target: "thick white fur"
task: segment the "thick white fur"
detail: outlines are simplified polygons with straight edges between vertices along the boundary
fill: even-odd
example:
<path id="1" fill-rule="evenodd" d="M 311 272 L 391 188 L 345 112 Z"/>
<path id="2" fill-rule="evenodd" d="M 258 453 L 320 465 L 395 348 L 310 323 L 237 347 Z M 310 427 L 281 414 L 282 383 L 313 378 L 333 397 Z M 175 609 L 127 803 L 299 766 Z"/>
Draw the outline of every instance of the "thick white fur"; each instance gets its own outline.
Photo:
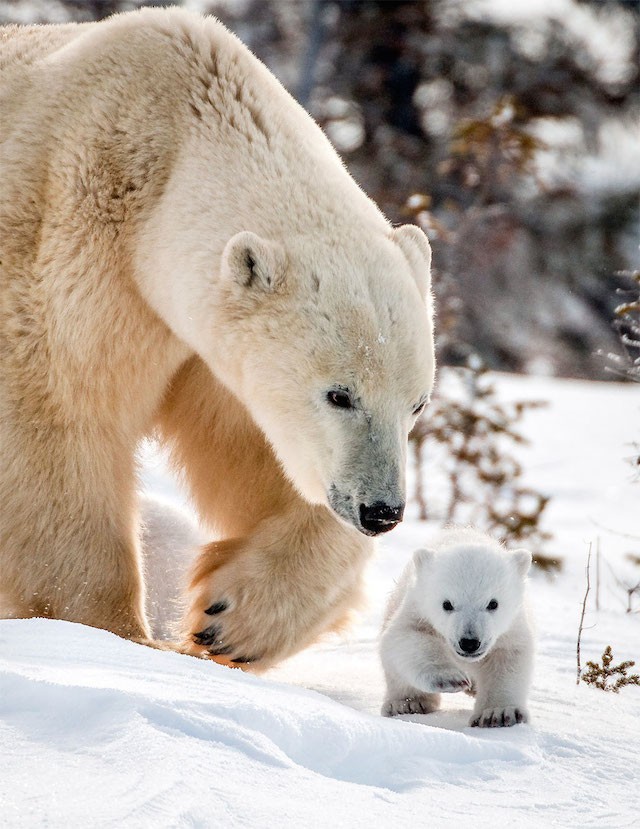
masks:
<path id="1" fill-rule="evenodd" d="M 187 608 L 187 594 L 190 570 L 206 538 L 190 513 L 155 495 L 145 494 L 140 497 L 140 538 L 146 589 L 146 610 L 152 637 L 156 640 L 176 640 L 181 632 L 181 623 Z"/>
<path id="2" fill-rule="evenodd" d="M 44 615 L 98 626 L 148 642 L 136 499 L 135 450 L 141 438 L 155 432 L 189 487 L 203 525 L 214 526 L 224 541 L 204 549 L 197 563 L 184 633 L 190 649 L 250 657 L 255 667 L 267 666 L 304 646 L 322 631 L 340 624 L 359 597 L 362 569 L 373 548 L 359 519 L 359 504 L 402 504 L 407 437 L 417 405 L 430 393 L 434 368 L 427 239 L 416 227 L 393 228 L 353 181 L 322 132 L 257 59 L 217 21 L 176 9 L 145 9 L 93 24 L 5 28 L 0 36 L 0 613 L 17 617 Z M 327 405 L 327 388 L 348 386 L 356 406 L 347 411 Z M 213 618 L 204 611 L 223 602 L 225 609 Z"/>
<path id="3" fill-rule="evenodd" d="M 534 648 L 533 635 L 525 604 L 525 579 L 531 563 L 531 554 L 525 550 L 507 551 L 487 535 L 471 529 L 442 531 L 429 550 L 417 550 L 390 598 L 380 641 L 380 652 L 387 685 L 382 713 L 388 716 L 411 713 L 429 713 L 439 709 L 440 695 L 464 690 L 475 694 L 475 705 L 469 724 L 483 727 L 508 726 L 529 720 L 527 701 L 532 673 Z M 460 638 L 472 638 L 481 642 L 474 657 L 465 656 L 460 646 Z M 498 602 L 497 610 L 486 609 L 492 599 Z M 448 612 L 443 609 L 443 602 L 450 602 L 454 609 Z"/>

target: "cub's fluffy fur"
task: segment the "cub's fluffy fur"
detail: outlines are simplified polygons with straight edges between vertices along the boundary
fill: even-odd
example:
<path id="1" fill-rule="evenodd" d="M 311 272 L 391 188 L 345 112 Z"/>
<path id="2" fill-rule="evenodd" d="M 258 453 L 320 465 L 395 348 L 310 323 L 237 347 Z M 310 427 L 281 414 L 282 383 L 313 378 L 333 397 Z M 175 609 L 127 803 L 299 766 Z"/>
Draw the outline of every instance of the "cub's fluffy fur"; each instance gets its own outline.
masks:
<path id="1" fill-rule="evenodd" d="M 531 679 L 534 647 L 532 631 L 525 605 L 525 579 L 531 563 L 531 554 L 525 550 L 508 551 L 484 533 L 468 530 L 444 530 L 435 540 L 431 548 L 416 551 L 390 598 L 381 637 L 380 652 L 387 685 L 382 713 L 387 716 L 414 713 L 428 714 L 440 708 L 440 694 L 467 691 L 476 695 L 470 725 L 483 727 L 508 726 L 528 720 L 527 700 Z"/>

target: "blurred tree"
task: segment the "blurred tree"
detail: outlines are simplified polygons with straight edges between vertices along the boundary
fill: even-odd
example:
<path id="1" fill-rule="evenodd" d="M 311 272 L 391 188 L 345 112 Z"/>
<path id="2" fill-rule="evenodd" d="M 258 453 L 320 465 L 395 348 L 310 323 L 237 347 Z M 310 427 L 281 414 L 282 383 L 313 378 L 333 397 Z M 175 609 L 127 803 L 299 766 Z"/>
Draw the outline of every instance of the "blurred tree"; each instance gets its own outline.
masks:
<path id="1" fill-rule="evenodd" d="M 617 375 L 640 382 L 640 270 L 635 272 L 622 274 L 630 279 L 635 287 L 627 289 L 620 288 L 618 293 L 626 295 L 626 299 L 616 309 L 616 319 L 614 324 L 619 336 L 623 350 L 622 354 L 610 355 L 612 366 Z"/>
<path id="2" fill-rule="evenodd" d="M 580 11 L 579 21 L 529 12 L 525 2 L 507 16 L 492 2 L 324 2 L 334 13 L 325 48 L 334 57 L 319 66 L 312 109 L 346 157 L 352 172 L 395 221 L 405 219 L 407 194 L 427 197 L 429 208 L 413 217 L 433 238 L 436 266 L 456 282 L 464 310 L 459 325 L 490 367 L 581 376 L 604 376 L 604 368 L 596 353 L 599 347 L 615 346 L 609 323 L 616 299 L 609 275 L 627 265 L 637 220 L 640 176 L 632 171 L 639 160 L 631 120 L 638 108 L 638 6 L 566 1 L 567 12 Z M 611 148 L 612 158 L 603 157 L 608 133 L 618 128 L 623 146 Z M 595 28 L 610 43 L 604 51 L 596 42 Z M 628 168 L 628 176 L 616 175 L 615 166 Z"/>

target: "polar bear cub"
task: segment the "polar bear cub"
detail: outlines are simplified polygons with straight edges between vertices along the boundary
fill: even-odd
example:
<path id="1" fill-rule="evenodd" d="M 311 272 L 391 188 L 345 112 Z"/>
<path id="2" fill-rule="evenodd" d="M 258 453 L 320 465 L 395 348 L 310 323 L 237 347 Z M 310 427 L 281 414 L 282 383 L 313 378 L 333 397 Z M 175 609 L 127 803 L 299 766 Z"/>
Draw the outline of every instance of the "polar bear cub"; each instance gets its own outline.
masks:
<path id="1" fill-rule="evenodd" d="M 146 590 L 145 605 L 153 640 L 171 640 L 179 636 L 182 621 L 187 605 L 186 597 L 190 571 L 201 545 L 207 540 L 189 512 L 154 494 L 147 493 L 139 495 L 140 534 Z"/>
<path id="2" fill-rule="evenodd" d="M 388 716 L 415 713 L 431 713 L 439 708 L 440 694 L 466 691 L 475 695 L 475 706 L 469 725 L 485 727 L 508 726 L 528 721 L 527 699 L 532 675 L 534 645 L 532 628 L 525 608 L 526 577 L 532 561 L 531 552 L 523 549 L 509 551 L 484 533 L 470 529 L 448 529 L 438 535 L 432 548 L 416 550 L 389 600 L 380 642 L 380 652 L 387 685 L 382 714 Z"/>

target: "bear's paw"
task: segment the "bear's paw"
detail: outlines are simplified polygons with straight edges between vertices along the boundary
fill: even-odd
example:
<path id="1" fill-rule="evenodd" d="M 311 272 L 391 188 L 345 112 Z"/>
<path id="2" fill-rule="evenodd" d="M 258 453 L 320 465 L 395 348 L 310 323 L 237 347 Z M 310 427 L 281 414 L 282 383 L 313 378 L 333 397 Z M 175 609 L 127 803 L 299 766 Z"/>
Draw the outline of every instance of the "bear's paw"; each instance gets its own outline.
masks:
<path id="1" fill-rule="evenodd" d="M 529 722 L 529 714 L 527 710 L 524 706 L 508 706 L 506 707 L 486 708 L 479 712 L 474 713 L 470 721 L 470 726 L 475 727 L 493 728 L 496 727 L 509 727 L 517 724 Z"/>
<path id="2" fill-rule="evenodd" d="M 439 699 L 437 695 L 433 694 L 410 696 L 386 700 L 383 705 L 381 712 L 383 716 L 390 717 L 409 714 L 429 714 L 439 709 Z"/>
<path id="3" fill-rule="evenodd" d="M 454 693 L 471 690 L 471 683 L 468 677 L 460 671 L 452 670 L 445 673 L 437 673 L 431 674 L 421 680 L 421 687 L 425 690 L 434 693 Z"/>
<path id="4" fill-rule="evenodd" d="M 184 646 L 192 654 L 254 672 L 263 671 L 314 641 L 333 621 L 323 595 L 309 590 L 304 580 L 282 577 L 282 566 L 262 554 L 255 537 L 251 541 L 233 540 L 213 543 L 204 547 L 195 567 L 191 587 L 191 605 L 185 621 L 186 640 Z"/>

